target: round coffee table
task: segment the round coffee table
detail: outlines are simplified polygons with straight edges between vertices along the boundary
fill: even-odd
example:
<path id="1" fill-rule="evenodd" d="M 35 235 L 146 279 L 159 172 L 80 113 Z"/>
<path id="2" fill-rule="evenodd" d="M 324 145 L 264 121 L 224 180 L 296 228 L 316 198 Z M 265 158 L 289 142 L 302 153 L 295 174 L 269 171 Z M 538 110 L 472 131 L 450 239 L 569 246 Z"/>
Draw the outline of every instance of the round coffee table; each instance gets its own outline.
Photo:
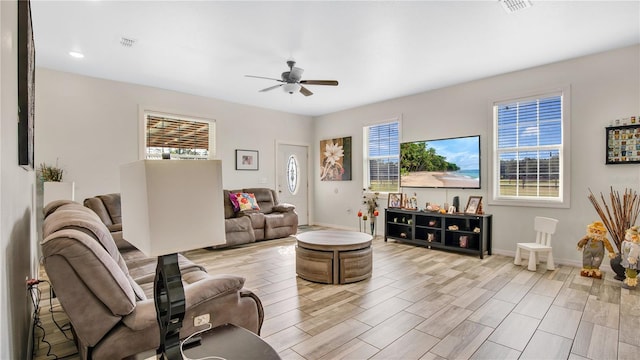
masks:
<path id="1" fill-rule="evenodd" d="M 372 268 L 372 236 L 365 233 L 350 231 L 328 230 L 320 230 L 307 232 L 297 235 L 296 260 L 296 271 L 298 276 L 308 281 L 333 284 L 345 284 L 363 280 L 371 276 Z"/>

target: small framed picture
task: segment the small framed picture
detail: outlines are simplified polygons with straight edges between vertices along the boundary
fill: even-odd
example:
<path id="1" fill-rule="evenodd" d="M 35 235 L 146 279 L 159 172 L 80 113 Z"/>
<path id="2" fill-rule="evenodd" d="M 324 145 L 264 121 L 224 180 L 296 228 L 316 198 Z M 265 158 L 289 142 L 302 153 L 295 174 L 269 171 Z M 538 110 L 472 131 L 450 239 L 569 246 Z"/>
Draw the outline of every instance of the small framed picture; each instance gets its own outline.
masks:
<path id="1" fill-rule="evenodd" d="M 259 170 L 259 154 L 257 150 L 242 150 L 236 149 L 236 170 Z"/>
<path id="2" fill-rule="evenodd" d="M 402 197 L 403 197 L 402 193 L 389 193 L 388 196 L 388 208 L 401 208 L 402 206 Z"/>
<path id="3" fill-rule="evenodd" d="M 480 208 L 481 200 L 482 200 L 482 196 L 470 196 L 464 212 L 466 213 L 464 214 L 477 214 Z"/>

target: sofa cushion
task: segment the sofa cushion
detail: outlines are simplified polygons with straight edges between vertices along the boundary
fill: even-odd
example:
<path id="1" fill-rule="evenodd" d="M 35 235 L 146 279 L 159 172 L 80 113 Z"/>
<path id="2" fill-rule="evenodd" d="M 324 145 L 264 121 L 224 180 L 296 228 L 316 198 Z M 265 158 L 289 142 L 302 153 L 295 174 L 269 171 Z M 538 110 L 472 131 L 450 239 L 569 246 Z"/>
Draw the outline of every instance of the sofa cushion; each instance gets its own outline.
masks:
<path id="1" fill-rule="evenodd" d="M 244 193 L 236 193 L 236 196 L 239 207 L 239 210 L 243 211 L 246 210 L 260 210 L 260 208 L 256 199 L 255 195 L 252 193 L 246 193 L 242 192 Z"/>
<path id="2" fill-rule="evenodd" d="M 250 188 L 242 190 L 245 192 L 254 194 L 261 212 L 268 214 L 272 212 L 272 208 L 275 204 L 275 201 L 272 190 L 267 188 Z"/>
<path id="3" fill-rule="evenodd" d="M 141 300 L 146 298 L 144 292 L 137 283 L 133 280 L 129 274 L 129 270 L 108 229 L 91 210 L 77 203 L 74 203 L 61 206 L 47 217 L 43 224 L 43 235 L 45 238 L 56 231 L 66 229 L 73 229 L 78 230 L 90 236 L 102 246 L 113 259 L 130 283 L 137 299 Z"/>
<path id="4" fill-rule="evenodd" d="M 234 212 L 238 212 L 240 209 L 240 205 L 238 200 L 237 193 L 228 193 L 228 196 L 232 206 Z"/>
<path id="5" fill-rule="evenodd" d="M 72 267 L 75 274 L 81 278 L 85 286 L 91 290 L 113 314 L 123 316 L 132 312 L 136 304 L 136 295 L 131 285 L 130 278 L 123 272 L 110 254 L 91 236 L 81 231 L 73 229 L 62 229 L 51 234 L 42 241 L 42 247 L 46 265 L 49 257 L 60 257 L 68 259 L 65 263 Z M 46 266 L 47 274 L 56 270 Z"/>
<path id="6" fill-rule="evenodd" d="M 223 205 L 224 211 L 224 215 L 225 219 L 233 218 L 235 215 L 233 204 L 231 203 L 230 196 L 231 191 L 227 190 L 223 190 L 223 195 L 224 207 Z"/>
<path id="7" fill-rule="evenodd" d="M 107 210 L 113 224 L 122 224 L 121 209 L 121 197 L 119 193 L 112 193 L 114 194 L 99 195 L 98 198 L 100 198 L 104 204 Z"/>

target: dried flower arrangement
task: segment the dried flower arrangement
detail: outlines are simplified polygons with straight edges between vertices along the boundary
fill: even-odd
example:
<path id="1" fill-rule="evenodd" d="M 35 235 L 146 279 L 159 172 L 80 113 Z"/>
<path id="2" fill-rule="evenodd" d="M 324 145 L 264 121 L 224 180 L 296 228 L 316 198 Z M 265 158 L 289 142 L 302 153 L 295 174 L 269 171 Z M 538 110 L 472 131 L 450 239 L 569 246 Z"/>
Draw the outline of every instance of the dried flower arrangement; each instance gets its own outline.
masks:
<path id="1" fill-rule="evenodd" d="M 63 169 L 57 166 L 57 160 L 55 166 L 42 163 L 40 164 L 39 169 L 40 176 L 44 182 L 62 182 Z"/>
<path id="2" fill-rule="evenodd" d="M 590 189 L 588 197 L 612 238 L 620 253 L 621 245 L 625 238 L 625 232 L 634 225 L 640 213 L 640 198 L 635 190 L 629 189 L 625 189 L 624 193 L 621 198 L 618 191 L 614 191 L 611 186 L 609 196 L 610 204 L 608 204 L 603 194 L 600 192 L 600 198 L 603 204 L 602 207 Z"/>
<path id="3" fill-rule="evenodd" d="M 367 189 L 363 189 L 364 194 L 363 197 L 363 204 L 367 206 L 367 213 L 371 216 L 377 216 L 377 215 L 378 200 L 379 192 L 367 192 Z"/>

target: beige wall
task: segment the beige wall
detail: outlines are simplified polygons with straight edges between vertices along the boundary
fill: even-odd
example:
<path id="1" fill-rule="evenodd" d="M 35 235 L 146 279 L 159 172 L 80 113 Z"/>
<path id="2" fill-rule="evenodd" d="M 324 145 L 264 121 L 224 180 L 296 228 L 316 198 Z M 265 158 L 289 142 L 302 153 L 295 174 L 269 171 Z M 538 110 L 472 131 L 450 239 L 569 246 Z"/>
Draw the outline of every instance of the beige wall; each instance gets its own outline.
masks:
<path id="1" fill-rule="evenodd" d="M 28 340 L 30 336 L 30 320 L 31 306 L 26 291 L 26 277 L 34 277 L 37 273 L 34 269 L 37 265 L 35 225 L 35 208 L 34 172 L 25 170 L 18 165 L 17 156 L 17 39 L 17 6 L 15 1 L 0 1 L 0 10 L 0 154 L 0 285 L 0 359 L 26 359 L 29 353 Z"/>
<path id="2" fill-rule="evenodd" d="M 586 225 L 599 218 L 587 199 L 588 189 L 608 194 L 610 184 L 618 189 L 632 187 L 637 190 L 640 183 L 639 165 L 604 165 L 605 129 L 612 119 L 633 115 L 640 116 L 640 46 L 634 46 L 503 75 L 330 114 L 316 119 L 314 135 L 316 144 L 323 139 L 347 136 L 353 136 L 353 155 L 354 180 L 350 182 L 315 182 L 315 223 L 355 229 L 357 225 L 355 213 L 360 206 L 362 183 L 362 127 L 396 117 L 402 117 L 401 141 L 422 140 L 480 134 L 482 158 L 482 188 L 478 190 L 456 190 L 404 188 L 403 192 L 411 194 L 415 191 L 422 207 L 428 201 L 442 204 L 457 195 L 464 205 L 469 195 L 488 196 L 488 162 L 491 156 L 489 140 L 492 119 L 490 110 L 492 101 L 521 96 L 532 91 L 551 89 L 567 85 L 571 85 L 571 169 L 571 207 L 566 209 L 502 206 L 492 206 L 483 201 L 487 213 L 493 214 L 493 248 L 497 253 L 514 254 L 516 242 L 533 241 L 532 223 L 534 215 L 552 216 L 560 220 L 557 234 L 554 239 L 554 255 L 560 262 L 581 264 L 581 255 L 576 249 L 576 243 L 584 235 Z M 319 148 L 315 144 L 312 159 L 319 159 Z M 314 166 L 318 178 L 318 166 Z"/>
<path id="3" fill-rule="evenodd" d="M 259 187 L 275 187 L 275 141 L 309 143 L 311 138 L 312 118 L 269 110 L 144 86 L 129 84 L 38 68 L 37 72 L 36 105 L 37 122 L 36 131 L 36 162 L 58 163 L 64 170 L 64 181 L 75 181 L 76 201 L 81 201 L 86 197 L 113 192 L 119 192 L 119 165 L 138 160 L 139 142 L 139 109 L 143 108 L 216 120 L 217 158 L 223 161 L 223 183 L 226 188 Z M 259 171 L 235 171 L 235 153 L 236 149 L 259 150 Z"/>

